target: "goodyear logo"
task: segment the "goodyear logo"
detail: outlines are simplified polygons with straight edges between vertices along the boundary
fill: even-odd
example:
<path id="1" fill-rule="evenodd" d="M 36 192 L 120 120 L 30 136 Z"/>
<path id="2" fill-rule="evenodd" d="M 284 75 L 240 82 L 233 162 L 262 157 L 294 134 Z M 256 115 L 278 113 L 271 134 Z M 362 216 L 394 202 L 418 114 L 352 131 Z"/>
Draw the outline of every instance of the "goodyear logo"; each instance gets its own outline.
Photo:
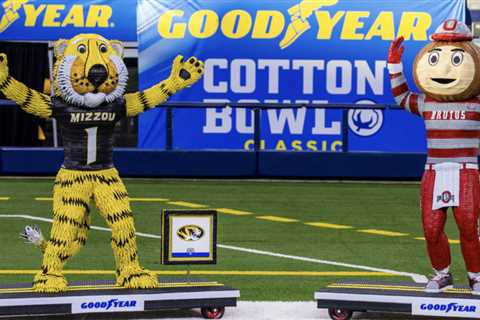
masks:
<path id="1" fill-rule="evenodd" d="M 112 14 L 112 8 L 107 5 L 94 5 L 74 4 L 68 7 L 64 4 L 45 4 L 33 3 L 29 0 L 9 0 L 1 2 L 4 12 L 0 20 L 0 33 L 2 33 L 15 23 L 20 23 L 23 16 L 23 20 L 24 27 L 29 27 L 31 28 L 39 26 L 46 27 L 61 27 L 92 28 L 106 28 L 115 26 L 110 21 Z"/>
<path id="2" fill-rule="evenodd" d="M 438 303 L 424 303 L 420 305 L 420 309 L 422 310 L 435 311 L 439 311 L 446 314 L 451 312 L 466 313 L 475 313 L 476 311 L 476 306 L 474 305 L 464 305 L 457 303 L 440 304 Z"/>
<path id="3" fill-rule="evenodd" d="M 258 10 L 253 13 L 240 9 L 231 10 L 222 15 L 212 10 L 202 9 L 187 15 L 185 11 L 177 9 L 165 11 L 158 19 L 158 32 L 161 37 L 168 39 L 184 39 L 187 35 L 200 39 L 208 38 L 220 34 L 231 39 L 240 39 L 244 38 L 277 40 L 280 48 L 285 49 L 291 45 L 313 27 L 317 28 L 315 36 L 317 40 L 323 40 L 332 39 L 334 30 L 340 29 L 340 40 L 369 40 L 375 38 L 379 38 L 383 40 L 392 40 L 397 36 L 403 36 L 407 40 L 411 39 L 421 41 L 428 40 L 427 32 L 431 25 L 433 19 L 428 13 L 411 11 L 402 13 L 399 21 L 394 21 L 394 11 L 381 11 L 374 14 L 369 11 L 349 11 L 341 10 L 335 11 L 332 7 L 336 5 L 339 0 L 304 0 L 290 8 L 285 12 L 274 10 Z M 394 25 L 398 25 L 397 30 Z M 329 8 L 328 12 L 325 8 Z"/>
<path id="4" fill-rule="evenodd" d="M 196 225 L 185 225 L 187 226 L 183 226 L 177 230 L 177 235 L 182 239 L 186 241 L 196 241 L 200 240 L 203 236 L 204 234 L 204 230 L 200 227 Z"/>

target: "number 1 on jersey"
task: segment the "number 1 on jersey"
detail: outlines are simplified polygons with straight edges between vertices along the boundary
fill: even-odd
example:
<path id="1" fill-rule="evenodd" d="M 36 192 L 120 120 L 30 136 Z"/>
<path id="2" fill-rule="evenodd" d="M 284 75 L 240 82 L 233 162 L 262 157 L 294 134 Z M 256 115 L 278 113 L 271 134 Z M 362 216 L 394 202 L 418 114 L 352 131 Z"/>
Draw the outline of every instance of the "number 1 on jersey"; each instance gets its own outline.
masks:
<path id="1" fill-rule="evenodd" d="M 94 163 L 97 159 L 97 135 L 98 127 L 91 127 L 93 128 L 88 128 L 84 130 L 87 132 L 87 165 Z"/>

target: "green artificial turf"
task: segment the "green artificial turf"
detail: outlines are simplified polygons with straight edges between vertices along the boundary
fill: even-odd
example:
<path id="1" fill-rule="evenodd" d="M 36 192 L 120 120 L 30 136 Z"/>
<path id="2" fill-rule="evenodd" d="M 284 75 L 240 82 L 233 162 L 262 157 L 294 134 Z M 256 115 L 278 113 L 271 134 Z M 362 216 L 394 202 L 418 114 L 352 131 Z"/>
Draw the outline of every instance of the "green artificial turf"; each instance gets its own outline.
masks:
<path id="1" fill-rule="evenodd" d="M 218 243 L 224 245 L 318 259 L 428 275 L 432 271 L 426 255 L 425 242 L 414 238 L 422 237 L 417 184 L 299 182 L 171 180 L 146 180 L 124 179 L 131 197 L 146 197 L 167 198 L 173 201 L 185 201 L 205 205 L 209 208 L 227 208 L 252 212 L 254 215 L 242 216 L 219 214 Z M 0 197 L 10 197 L 9 201 L 0 201 L 0 270 L 18 269 L 23 270 L 38 269 L 41 263 L 41 254 L 38 249 L 23 243 L 18 234 L 26 224 L 38 224 L 47 236 L 50 223 L 16 218 L 2 218 L 1 215 L 29 215 L 50 218 L 52 202 L 34 200 L 35 197 L 51 197 L 53 179 L 2 178 L 0 182 Z M 243 300 L 313 300 L 313 291 L 345 276 L 303 276 L 219 275 L 206 277 L 240 289 Z M 219 247 L 217 265 L 191 266 L 191 270 L 286 271 L 366 271 L 356 268 L 350 268 L 232 250 Z M 69 261 L 65 269 L 114 270 L 108 232 L 91 230 L 86 247 L 76 256 Z M 132 206 L 137 231 L 156 235 L 160 234 L 160 213 L 163 208 L 182 208 L 165 202 L 152 203 L 134 202 Z M 155 270 L 186 270 L 187 266 L 161 266 L 160 261 L 160 239 L 137 237 L 139 253 L 143 266 Z M 453 263 L 452 268 L 457 283 L 466 283 L 466 275 L 458 244 L 452 244 Z M 408 234 L 400 237 L 391 237 L 357 232 L 364 229 L 373 229 L 391 231 Z M 0 275 L 0 283 L 10 283 L 20 281 L 29 281 L 33 275 Z M 310 221 L 352 226 L 348 229 L 320 228 L 306 225 Z M 109 278 L 113 279 L 113 275 L 67 275 L 68 280 Z M 257 216 L 277 216 L 299 220 L 290 223 L 261 220 Z M 458 231 L 450 215 L 446 230 L 451 239 L 458 239 Z M 106 222 L 92 209 L 92 225 L 106 227 Z M 379 279 L 396 280 L 411 280 L 405 277 L 374 277 Z"/>

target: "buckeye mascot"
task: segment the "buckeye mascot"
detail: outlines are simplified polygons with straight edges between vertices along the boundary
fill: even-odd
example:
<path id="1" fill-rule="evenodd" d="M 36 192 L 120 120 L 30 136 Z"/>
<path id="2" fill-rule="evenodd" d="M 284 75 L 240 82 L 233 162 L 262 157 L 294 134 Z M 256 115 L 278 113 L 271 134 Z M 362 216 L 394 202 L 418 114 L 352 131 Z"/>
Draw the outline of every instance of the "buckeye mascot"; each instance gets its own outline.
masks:
<path id="1" fill-rule="evenodd" d="M 421 184 L 421 203 L 423 226 L 428 252 L 435 274 L 426 285 L 425 292 L 440 292 L 453 286 L 453 278 L 449 268 L 451 261 L 449 242 L 444 230 L 448 210 L 451 206 L 460 235 L 461 249 L 468 273 L 469 283 L 473 294 L 480 294 L 480 246 L 477 228 L 480 190 L 477 159 L 480 133 L 480 100 L 477 96 L 480 92 L 480 50 L 472 41 L 473 37 L 469 29 L 464 23 L 454 20 L 446 20 L 431 37 L 433 41 L 424 47 L 415 58 L 413 74 L 416 85 L 424 93 L 418 94 L 410 91 L 402 72 L 401 56 L 403 52 L 402 37 L 392 42 L 389 51 L 388 66 L 393 94 L 397 103 L 407 110 L 423 118 L 427 132 L 428 156 Z"/>
<path id="2" fill-rule="evenodd" d="M 151 288 L 157 286 L 156 276 L 140 266 L 137 252 L 133 214 L 130 208 L 127 191 L 112 162 L 113 135 L 115 124 L 124 117 L 133 117 L 164 102 L 176 92 L 195 83 L 203 75 L 203 63 L 192 57 L 185 62 L 180 55 L 174 60 L 170 77 L 145 91 L 124 95 L 128 77 L 127 68 L 122 60 L 123 47 L 120 41 L 110 41 L 97 34 L 81 34 L 69 40 L 58 40 L 55 45 L 54 87 L 55 96 L 51 97 L 30 89 L 9 75 L 6 55 L 0 55 L 0 90 L 7 98 L 16 102 L 24 111 L 43 118 L 54 118 L 58 121 L 64 145 L 64 162 L 55 179 L 53 193 L 53 222 L 49 241 L 43 241 L 32 228 L 27 227 L 25 236 L 43 247 L 44 254 L 41 271 L 34 277 L 33 288 L 40 292 L 57 292 L 66 290 L 67 282 L 62 273 L 65 262 L 77 253 L 86 242 L 90 223 L 89 204 L 92 199 L 112 231 L 111 244 L 116 264 L 116 285 L 128 288 Z"/>

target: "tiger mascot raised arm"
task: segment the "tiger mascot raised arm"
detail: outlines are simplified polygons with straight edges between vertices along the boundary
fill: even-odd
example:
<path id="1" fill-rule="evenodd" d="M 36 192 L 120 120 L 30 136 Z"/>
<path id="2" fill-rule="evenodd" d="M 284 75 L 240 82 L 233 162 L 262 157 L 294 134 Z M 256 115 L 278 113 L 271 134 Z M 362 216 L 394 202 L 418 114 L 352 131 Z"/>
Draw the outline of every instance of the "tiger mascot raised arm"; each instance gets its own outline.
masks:
<path id="1" fill-rule="evenodd" d="M 42 247 L 43 259 L 41 270 L 33 279 L 33 289 L 39 292 L 56 292 L 65 291 L 68 284 L 62 272 L 66 261 L 77 253 L 86 242 L 90 223 L 89 204 L 92 199 L 112 231 L 111 244 L 116 264 L 116 285 L 128 288 L 150 288 L 158 286 L 156 276 L 140 266 L 136 244 L 134 222 L 127 191 L 112 161 L 114 125 L 123 118 L 135 116 L 164 102 L 176 92 L 193 84 L 203 76 L 203 63 L 193 57 L 184 61 L 181 55 L 175 58 L 169 78 L 144 91 L 125 95 L 128 76 L 127 69 L 123 61 L 123 46 L 121 42 L 108 40 L 97 34 L 80 34 L 69 40 L 60 40 L 55 43 L 54 89 L 55 95 L 51 97 L 29 88 L 9 75 L 6 54 L 0 54 L 0 91 L 9 99 L 13 100 L 26 112 L 44 118 L 55 118 L 58 122 L 64 146 L 64 162 L 55 179 L 53 193 L 53 222 L 49 241 L 44 241 L 35 234 L 28 233 L 34 229 L 26 227 L 25 236 Z"/>

